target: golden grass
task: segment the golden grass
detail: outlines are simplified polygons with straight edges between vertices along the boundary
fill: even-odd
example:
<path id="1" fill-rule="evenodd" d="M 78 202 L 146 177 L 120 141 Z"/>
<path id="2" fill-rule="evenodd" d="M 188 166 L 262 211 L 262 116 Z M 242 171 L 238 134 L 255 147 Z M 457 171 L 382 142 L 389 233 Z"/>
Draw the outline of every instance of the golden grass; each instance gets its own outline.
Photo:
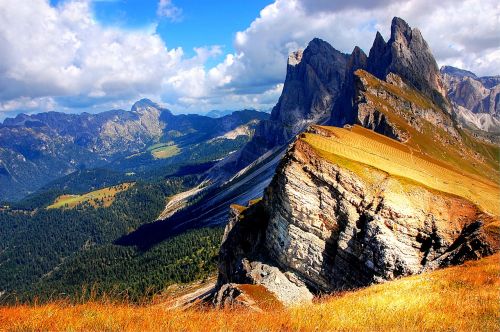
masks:
<path id="1" fill-rule="evenodd" d="M 178 146 L 172 142 L 167 142 L 169 143 L 159 143 L 152 146 L 148 149 L 151 153 L 154 158 L 159 159 L 166 159 L 174 156 L 180 153 L 181 149 Z"/>
<path id="2" fill-rule="evenodd" d="M 498 202 L 500 188 L 497 184 L 478 176 L 467 173 L 421 153 L 416 150 L 359 126 L 355 126 L 352 130 L 334 127 L 320 127 L 333 133 L 328 137 L 311 133 L 304 134 L 300 139 L 310 145 L 326 159 L 335 162 L 339 156 L 360 163 L 379 169 L 391 175 L 408 179 L 415 181 L 435 190 L 465 198 L 482 208 L 482 210 L 500 216 L 500 208 Z"/>
<path id="3" fill-rule="evenodd" d="M 73 208 L 77 206 L 86 202 L 94 207 L 98 207 L 97 201 L 103 200 L 103 207 L 109 207 L 113 202 L 117 193 L 124 191 L 130 188 L 134 183 L 122 183 L 122 184 L 101 189 L 84 194 L 80 195 L 62 195 L 57 198 L 54 203 L 48 206 L 47 209 L 62 208 Z"/>
<path id="4" fill-rule="evenodd" d="M 162 331 L 370 331 L 498 331 L 500 306 L 498 301 L 500 282 L 500 254 L 477 261 L 472 261 L 462 265 L 397 280 L 359 290 L 326 297 L 311 305 L 305 305 L 292 308 L 270 308 L 261 313 L 242 309 L 231 309 L 217 310 L 209 308 L 184 310 L 167 308 L 160 304 L 140 306 L 125 304 L 99 303 L 95 302 L 73 305 L 62 302 L 31 306 L 25 305 L 0 307 L 0 331 Z"/>
<path id="5" fill-rule="evenodd" d="M 478 140 L 462 129 L 457 130 L 463 140 L 457 140 L 441 128 L 432 124 L 423 118 L 419 119 L 421 124 L 421 129 L 417 130 L 399 113 L 406 113 L 406 116 L 412 116 L 412 112 L 403 108 L 396 109 L 389 103 L 378 95 L 367 92 L 365 96 L 376 109 L 385 115 L 391 123 L 399 129 L 408 133 L 411 139 L 405 144 L 416 148 L 434 158 L 442 160 L 464 171 L 492 179 L 496 181 L 499 175 L 499 157 L 500 151 L 499 147 Z M 369 86 L 382 89 L 391 93 L 401 100 L 405 100 L 423 109 L 432 109 L 437 114 L 442 113 L 446 118 L 447 114 L 419 92 L 408 87 L 403 88 L 380 80 L 363 70 L 357 70 L 356 75 L 364 78 Z"/>

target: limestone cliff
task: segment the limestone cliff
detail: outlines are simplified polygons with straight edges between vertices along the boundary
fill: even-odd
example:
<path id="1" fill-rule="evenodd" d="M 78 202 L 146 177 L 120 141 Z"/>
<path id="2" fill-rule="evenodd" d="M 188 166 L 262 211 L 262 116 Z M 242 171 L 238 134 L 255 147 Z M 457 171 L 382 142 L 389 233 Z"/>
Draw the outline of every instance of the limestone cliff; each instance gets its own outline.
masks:
<path id="1" fill-rule="evenodd" d="M 281 163 L 262 200 L 246 208 L 233 208 L 231 220 L 226 229 L 220 256 L 218 299 L 228 303 L 227 289 L 238 284 L 260 284 L 286 304 L 310 300 L 312 293 L 359 287 L 481 257 L 498 250 L 498 209 L 496 205 L 497 185 L 485 179 L 476 178 L 433 159 L 415 149 L 357 126 L 350 129 L 314 126 L 291 146 Z M 305 284 L 311 293 L 305 292 Z"/>

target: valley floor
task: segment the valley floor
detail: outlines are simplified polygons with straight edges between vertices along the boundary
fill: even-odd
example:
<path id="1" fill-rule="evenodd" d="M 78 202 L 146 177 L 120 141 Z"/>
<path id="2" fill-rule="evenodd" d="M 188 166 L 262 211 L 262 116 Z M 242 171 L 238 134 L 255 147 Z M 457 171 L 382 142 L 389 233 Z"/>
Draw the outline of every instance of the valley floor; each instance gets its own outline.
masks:
<path id="1" fill-rule="evenodd" d="M 285 309 L 272 307 L 262 312 L 234 309 L 217 310 L 211 309 L 167 309 L 166 305 L 159 304 L 142 306 L 96 302 L 72 305 L 60 302 L 33 306 L 20 305 L 9 307 L 0 307 L 0 331 L 54 330 L 89 331 L 156 331 L 160 330 L 205 331 L 290 331 L 337 331 L 371 331 L 375 330 L 396 331 L 499 331 L 500 253 L 477 261 L 469 262 L 461 266 L 448 268 L 370 287 L 360 290 L 326 297 L 313 304 Z"/>

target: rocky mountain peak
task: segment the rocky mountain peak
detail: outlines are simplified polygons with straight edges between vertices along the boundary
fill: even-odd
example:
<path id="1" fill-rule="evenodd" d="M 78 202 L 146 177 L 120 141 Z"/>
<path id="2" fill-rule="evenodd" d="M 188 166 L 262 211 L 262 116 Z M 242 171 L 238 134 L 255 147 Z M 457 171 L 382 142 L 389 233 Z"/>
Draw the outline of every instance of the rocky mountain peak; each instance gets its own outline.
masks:
<path id="1" fill-rule="evenodd" d="M 358 69 L 362 68 L 366 68 L 368 60 L 368 57 L 362 49 L 357 46 L 355 46 L 349 58 L 347 66 L 348 70 L 352 71 L 353 72 Z"/>
<path id="2" fill-rule="evenodd" d="M 422 36 L 421 32 L 417 28 L 412 29 L 403 19 L 396 17 L 392 20 L 391 29 L 391 37 L 386 44 L 379 32 L 377 34 L 375 40 L 369 54 L 368 67 L 369 71 L 377 77 L 381 79 L 385 79 L 386 75 L 390 72 L 397 74 L 408 84 L 422 92 L 436 104 L 448 110 L 449 110 L 449 104 L 446 98 L 446 93 L 437 64 L 427 43 Z"/>
<path id="3" fill-rule="evenodd" d="M 407 23 L 407 22 L 402 19 L 398 17 L 394 17 L 391 24 L 391 39 L 390 37 L 389 43 L 391 43 L 401 38 L 403 38 L 407 40 L 408 43 L 411 40 L 412 36 L 412 32 L 413 32 L 411 28 Z"/>
<path id="4" fill-rule="evenodd" d="M 292 53 L 289 57 L 283 92 L 277 104 L 273 109 L 270 119 L 285 125 L 285 134 L 288 140 L 303 129 L 307 123 L 316 122 L 327 119 L 332 108 L 333 104 L 341 89 L 344 79 L 348 56 L 335 49 L 328 43 L 316 37 L 310 42 L 305 50 Z"/>

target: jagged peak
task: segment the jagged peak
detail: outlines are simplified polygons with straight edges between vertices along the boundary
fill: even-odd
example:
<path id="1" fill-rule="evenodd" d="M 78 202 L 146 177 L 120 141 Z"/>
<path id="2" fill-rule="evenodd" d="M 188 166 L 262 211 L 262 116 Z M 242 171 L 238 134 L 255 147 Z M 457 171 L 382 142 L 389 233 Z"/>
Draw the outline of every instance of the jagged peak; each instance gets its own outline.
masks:
<path id="1" fill-rule="evenodd" d="M 348 68 L 352 71 L 361 68 L 365 68 L 367 64 L 368 58 L 367 54 L 360 48 L 361 47 L 355 46 L 349 58 L 348 64 Z"/>
<path id="2" fill-rule="evenodd" d="M 403 36 L 406 40 L 410 40 L 412 35 L 412 30 L 411 28 L 406 21 L 398 17 L 394 17 L 392 20 L 391 25 L 391 37 L 389 43 L 390 43 L 398 38 L 399 36 Z"/>
<path id="3" fill-rule="evenodd" d="M 366 53 L 359 47 L 357 46 L 355 46 L 351 54 L 351 58 L 358 58 L 356 59 L 365 58 L 366 60 L 367 56 Z"/>

